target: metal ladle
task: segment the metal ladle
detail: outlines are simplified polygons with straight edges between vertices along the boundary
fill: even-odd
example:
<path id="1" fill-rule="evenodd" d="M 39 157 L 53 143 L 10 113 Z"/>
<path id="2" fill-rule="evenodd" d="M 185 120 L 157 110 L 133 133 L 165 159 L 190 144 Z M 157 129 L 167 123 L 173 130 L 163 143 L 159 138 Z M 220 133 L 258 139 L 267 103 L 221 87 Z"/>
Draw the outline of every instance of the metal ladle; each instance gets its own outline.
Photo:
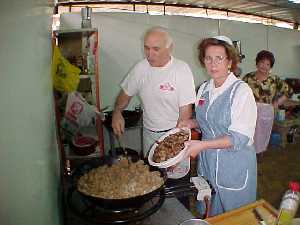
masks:
<path id="1" fill-rule="evenodd" d="M 128 162 L 128 168 L 130 168 L 131 160 L 129 156 L 128 157 L 128 153 L 125 147 L 125 145 L 123 139 L 123 134 L 119 135 L 121 136 L 117 136 L 117 139 L 119 143 L 119 145 L 122 149 L 124 153 L 126 158 L 127 158 Z"/>
<path id="2" fill-rule="evenodd" d="M 123 139 L 123 134 L 122 134 L 118 136 L 117 135 L 117 139 L 119 143 L 119 145 L 122 149 L 126 157 L 128 157 L 128 153 L 125 147 L 125 145 Z"/>

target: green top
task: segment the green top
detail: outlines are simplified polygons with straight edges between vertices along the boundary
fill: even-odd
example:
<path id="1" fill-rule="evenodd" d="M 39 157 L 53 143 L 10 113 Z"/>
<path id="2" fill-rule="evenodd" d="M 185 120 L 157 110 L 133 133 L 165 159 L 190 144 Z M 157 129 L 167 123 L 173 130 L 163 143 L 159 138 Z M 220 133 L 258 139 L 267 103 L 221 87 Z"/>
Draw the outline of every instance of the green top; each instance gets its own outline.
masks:
<path id="1" fill-rule="evenodd" d="M 273 101 L 282 96 L 285 95 L 289 98 L 293 93 L 293 91 L 291 87 L 284 81 L 279 78 L 279 76 L 270 73 L 266 80 L 262 81 L 257 80 L 255 74 L 255 72 L 250 72 L 243 77 L 243 80 L 249 85 L 253 92 L 256 102 L 271 104 L 272 104 Z"/>

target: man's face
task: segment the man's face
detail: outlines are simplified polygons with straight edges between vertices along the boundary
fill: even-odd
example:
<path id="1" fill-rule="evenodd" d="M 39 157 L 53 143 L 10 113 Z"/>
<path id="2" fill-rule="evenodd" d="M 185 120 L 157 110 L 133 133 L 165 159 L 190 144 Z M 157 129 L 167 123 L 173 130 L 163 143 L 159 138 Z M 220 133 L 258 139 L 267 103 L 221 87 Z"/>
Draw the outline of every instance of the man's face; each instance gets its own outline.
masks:
<path id="1" fill-rule="evenodd" d="M 164 66 L 169 62 L 170 58 L 171 51 L 171 47 L 170 45 L 168 49 L 166 46 L 166 39 L 164 35 L 164 34 L 157 32 L 152 32 L 154 33 L 150 33 L 145 37 L 144 42 L 144 52 L 145 56 L 149 63 L 152 67 L 162 67 Z"/>

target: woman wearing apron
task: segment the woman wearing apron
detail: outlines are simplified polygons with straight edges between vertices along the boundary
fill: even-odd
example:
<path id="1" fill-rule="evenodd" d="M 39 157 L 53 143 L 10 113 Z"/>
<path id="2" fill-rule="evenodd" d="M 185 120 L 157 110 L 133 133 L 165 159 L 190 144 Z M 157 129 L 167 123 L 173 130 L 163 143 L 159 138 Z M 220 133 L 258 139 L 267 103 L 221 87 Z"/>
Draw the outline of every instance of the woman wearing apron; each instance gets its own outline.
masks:
<path id="1" fill-rule="evenodd" d="M 211 79 L 200 86 L 197 96 L 196 105 L 196 119 L 184 121 L 178 125 L 181 127 L 199 128 L 202 133 L 202 140 L 193 140 L 186 142 L 188 154 L 192 157 L 198 157 L 198 175 L 202 176 L 210 182 L 216 192 L 212 197 L 210 216 L 216 215 L 252 202 L 256 200 L 256 156 L 253 144 L 253 139 L 255 128 L 257 111 L 254 97 L 252 91 L 246 83 L 235 77 L 232 72 L 237 65 L 238 60 L 236 52 L 230 39 L 224 36 L 216 36 L 218 37 L 203 39 L 199 46 L 199 59 L 201 64 L 205 68 Z M 198 207 L 199 214 L 203 214 L 202 207 Z"/>
<path id="2" fill-rule="evenodd" d="M 282 105 L 293 93 L 292 89 L 288 86 L 289 85 L 278 77 L 278 76 L 271 73 L 271 70 L 275 62 L 275 58 L 272 52 L 262 50 L 257 54 L 256 59 L 256 66 L 257 70 L 249 73 L 244 76 L 243 80 L 248 83 L 253 92 L 255 99 L 257 103 L 257 121 L 255 134 L 254 139 L 256 153 L 260 153 L 266 150 L 269 142 L 270 136 L 272 129 L 274 117 L 274 112 L 273 107 L 278 110 L 278 106 Z"/>

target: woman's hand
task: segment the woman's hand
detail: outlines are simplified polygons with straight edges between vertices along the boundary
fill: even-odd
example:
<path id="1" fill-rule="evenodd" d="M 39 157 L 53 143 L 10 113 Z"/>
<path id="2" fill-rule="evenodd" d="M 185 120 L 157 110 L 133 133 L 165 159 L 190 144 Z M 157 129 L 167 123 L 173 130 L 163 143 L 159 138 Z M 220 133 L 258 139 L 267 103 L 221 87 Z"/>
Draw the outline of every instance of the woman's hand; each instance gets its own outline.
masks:
<path id="1" fill-rule="evenodd" d="M 198 128 L 199 127 L 198 122 L 194 119 L 190 119 L 186 120 L 182 120 L 178 122 L 176 127 L 181 128 L 186 127 L 191 129 L 196 128 Z"/>
<path id="2" fill-rule="evenodd" d="M 284 95 L 282 96 L 277 100 L 278 106 L 280 106 L 284 104 L 288 99 L 287 96 Z"/>
<path id="3" fill-rule="evenodd" d="M 204 143 L 203 141 L 195 140 L 185 141 L 185 146 L 187 146 L 187 157 L 189 157 L 189 156 L 193 158 L 195 158 L 199 153 L 200 152 L 205 149 Z"/>
<path id="4" fill-rule="evenodd" d="M 275 109 L 279 109 L 277 108 L 285 103 L 284 102 L 288 100 L 288 98 L 284 95 L 278 98 L 278 99 L 273 102 L 273 106 Z"/>

